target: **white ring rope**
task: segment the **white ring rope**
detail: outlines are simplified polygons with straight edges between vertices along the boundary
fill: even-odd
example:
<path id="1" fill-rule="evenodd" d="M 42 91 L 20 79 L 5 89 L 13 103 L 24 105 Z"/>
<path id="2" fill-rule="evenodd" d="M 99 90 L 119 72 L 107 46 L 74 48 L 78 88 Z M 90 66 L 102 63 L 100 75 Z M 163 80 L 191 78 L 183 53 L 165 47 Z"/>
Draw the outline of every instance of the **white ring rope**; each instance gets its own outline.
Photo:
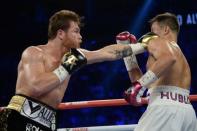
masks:
<path id="1" fill-rule="evenodd" d="M 137 124 L 134 124 L 130 125 L 118 125 L 104 126 L 100 126 L 86 127 L 72 128 L 64 128 L 56 130 L 58 131 L 133 131 L 135 128 Z"/>

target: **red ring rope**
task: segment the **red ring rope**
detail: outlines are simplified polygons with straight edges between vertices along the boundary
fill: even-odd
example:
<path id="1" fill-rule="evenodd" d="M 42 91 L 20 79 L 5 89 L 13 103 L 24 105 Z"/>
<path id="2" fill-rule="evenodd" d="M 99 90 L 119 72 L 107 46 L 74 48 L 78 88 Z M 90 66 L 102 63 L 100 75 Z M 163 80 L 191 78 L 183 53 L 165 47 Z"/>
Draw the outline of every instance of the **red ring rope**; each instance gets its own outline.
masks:
<path id="1" fill-rule="evenodd" d="M 86 108 L 91 107 L 99 107 L 114 106 L 118 106 L 129 105 L 129 103 L 128 103 L 123 99 L 110 99 L 106 100 L 98 100 L 84 101 L 72 102 L 60 103 L 58 106 L 58 108 L 59 110 L 72 109 Z M 189 98 L 191 102 L 193 102 L 197 101 L 197 95 L 190 95 Z M 147 102 L 148 102 L 146 98 L 142 98 L 142 104 L 147 104 Z M 0 112 L 1 110 L 5 107 L 0 107 Z"/>
<path id="2" fill-rule="evenodd" d="M 98 100 L 86 101 L 72 102 L 60 103 L 58 107 L 58 109 L 62 110 L 69 109 L 77 109 L 81 108 L 94 107 L 114 106 L 118 106 L 129 105 L 129 103 L 128 103 L 123 99 L 110 99 L 106 100 Z M 193 101 L 197 101 L 197 95 L 190 95 L 190 97 L 189 97 L 191 102 Z M 142 98 L 142 102 L 143 104 L 147 104 L 147 100 L 146 98 Z"/>

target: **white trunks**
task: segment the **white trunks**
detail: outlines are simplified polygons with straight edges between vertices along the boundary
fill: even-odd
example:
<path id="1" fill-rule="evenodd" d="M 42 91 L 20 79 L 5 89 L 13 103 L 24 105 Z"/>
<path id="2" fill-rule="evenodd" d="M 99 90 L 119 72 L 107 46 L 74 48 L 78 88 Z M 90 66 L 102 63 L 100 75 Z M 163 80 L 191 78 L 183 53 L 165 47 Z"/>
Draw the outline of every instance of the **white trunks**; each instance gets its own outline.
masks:
<path id="1" fill-rule="evenodd" d="M 195 112 L 189 100 L 189 90 L 188 90 L 173 86 L 160 86 L 150 90 L 149 93 L 150 93 L 149 104 L 146 111 L 144 113 L 140 119 L 137 126 L 134 131 L 197 131 L 197 121 Z"/>

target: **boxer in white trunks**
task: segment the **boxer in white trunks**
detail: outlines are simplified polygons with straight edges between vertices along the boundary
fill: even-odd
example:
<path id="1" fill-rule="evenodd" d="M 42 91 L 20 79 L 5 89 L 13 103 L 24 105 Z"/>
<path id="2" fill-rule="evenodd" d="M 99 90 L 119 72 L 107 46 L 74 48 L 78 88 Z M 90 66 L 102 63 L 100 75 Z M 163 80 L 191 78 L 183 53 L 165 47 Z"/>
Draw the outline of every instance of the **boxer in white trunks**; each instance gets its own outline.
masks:
<path id="1" fill-rule="evenodd" d="M 147 109 L 140 119 L 136 128 L 135 127 L 135 131 L 197 131 L 197 124 L 196 115 L 194 110 L 189 100 L 190 87 L 191 81 L 191 75 L 190 68 L 186 59 L 184 55 L 181 50 L 177 44 L 177 39 L 179 31 L 179 27 L 177 19 L 175 15 L 170 13 L 164 13 L 156 16 L 150 20 L 151 32 L 141 37 L 138 42 L 145 46 L 149 54 L 147 65 L 147 72 L 143 75 L 137 64 L 137 60 L 132 57 L 125 59 L 124 60 L 132 82 L 132 86 L 125 93 L 125 100 L 131 104 L 135 106 L 141 105 L 141 97 L 146 89 L 148 87 L 150 95 Z M 116 37 L 119 42 L 125 43 L 125 40 L 119 40 L 119 37 Z M 118 36 L 122 34 L 121 32 Z"/>

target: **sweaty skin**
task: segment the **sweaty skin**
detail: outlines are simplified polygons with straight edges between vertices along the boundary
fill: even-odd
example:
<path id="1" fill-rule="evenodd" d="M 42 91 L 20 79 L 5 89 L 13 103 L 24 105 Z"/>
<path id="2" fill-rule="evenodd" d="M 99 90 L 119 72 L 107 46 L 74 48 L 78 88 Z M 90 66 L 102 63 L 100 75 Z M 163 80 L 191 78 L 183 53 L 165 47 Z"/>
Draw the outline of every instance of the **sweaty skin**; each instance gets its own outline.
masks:
<path id="1" fill-rule="evenodd" d="M 170 30 L 168 26 L 161 28 L 158 23 L 159 22 L 154 22 L 151 27 L 152 32 L 153 32 L 159 35 L 160 37 L 151 41 L 150 42 L 148 48 L 149 53 L 150 53 L 147 64 L 147 69 L 149 69 L 153 71 L 158 77 L 159 75 L 159 79 L 151 85 L 151 87 L 155 87 L 161 85 L 171 85 L 186 89 L 189 89 L 191 81 L 191 75 L 189 66 L 186 59 L 181 50 L 176 43 L 177 43 L 177 38 L 174 38 L 174 35 L 171 34 L 173 33 L 168 30 Z"/>
<path id="2" fill-rule="evenodd" d="M 148 44 L 148 49 L 149 55 L 146 67 L 147 67 L 147 70 L 150 70 L 154 72 L 159 79 L 154 82 L 150 85 L 149 84 L 148 88 L 154 88 L 161 85 L 167 85 L 176 86 L 185 89 L 189 89 L 191 81 L 191 74 L 189 66 L 187 61 L 184 55 L 179 47 L 176 42 L 177 42 L 176 37 L 175 39 L 173 34 L 172 36 L 172 32 L 169 32 L 169 27 L 163 28 L 160 27 L 157 22 L 152 23 L 151 31 L 155 33 L 160 37 L 151 40 Z M 128 72 L 131 80 L 131 82 L 133 82 L 137 80 L 143 75 L 140 69 L 139 68 L 135 68 Z"/>
<path id="3" fill-rule="evenodd" d="M 72 48 L 80 48 L 80 43 L 82 42 L 82 38 L 80 34 L 80 29 L 77 23 L 71 20 L 69 29 L 67 31 L 59 30 L 55 39 L 49 40 L 47 44 L 43 45 L 35 46 L 31 46 L 24 50 L 20 61 L 18 67 L 18 75 L 16 87 L 16 94 L 22 94 L 31 97 L 40 101 L 54 108 L 57 108 L 58 104 L 62 101 L 64 94 L 67 88 L 70 77 L 68 77 L 61 83 L 57 76 L 52 72 L 61 64 L 62 56 Z M 84 49 L 80 49 L 84 54 L 87 59 L 87 63 L 89 64 L 98 62 L 116 60 L 132 54 L 132 50 L 130 46 L 126 45 L 118 44 L 114 44 L 105 47 L 101 49 L 94 51 L 89 51 Z"/>
<path id="4" fill-rule="evenodd" d="M 171 85 L 186 89 L 189 89 L 190 85 L 191 77 L 190 69 L 185 57 L 181 51 L 181 49 L 175 44 L 177 43 L 170 42 L 160 39 L 156 39 L 151 41 L 148 49 L 150 54 L 148 58 L 147 65 L 147 69 L 149 69 L 159 76 L 159 79 L 149 86 L 155 88 L 156 87 L 160 85 Z M 165 42 L 160 42 L 163 41 Z M 155 44 L 154 42 L 155 40 Z"/>

